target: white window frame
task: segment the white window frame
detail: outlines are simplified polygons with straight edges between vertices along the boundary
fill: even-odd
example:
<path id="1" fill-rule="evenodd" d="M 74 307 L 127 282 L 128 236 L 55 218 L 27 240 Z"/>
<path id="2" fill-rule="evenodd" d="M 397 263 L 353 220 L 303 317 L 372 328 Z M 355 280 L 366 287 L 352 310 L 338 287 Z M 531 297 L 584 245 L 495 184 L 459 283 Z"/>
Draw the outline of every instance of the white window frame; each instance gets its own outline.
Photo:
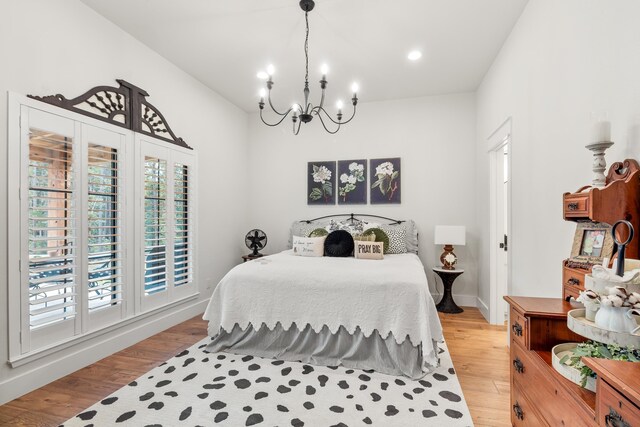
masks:
<path id="1" fill-rule="evenodd" d="M 13 93 L 8 92 L 8 159 L 7 163 L 8 183 L 8 223 L 22 225 L 8 228 L 8 285 L 9 361 L 12 366 L 17 367 L 136 320 L 198 297 L 196 256 L 197 236 L 193 232 L 193 281 L 169 293 L 163 304 L 141 304 L 144 293 L 144 280 L 140 281 L 140 268 L 138 247 L 142 230 L 137 218 L 141 193 L 138 183 L 141 163 L 139 145 L 142 141 L 161 147 L 169 152 L 168 170 L 177 158 L 191 166 L 192 194 L 196 195 L 197 173 L 195 152 L 148 136 L 143 137 L 133 131 Z M 77 193 L 82 195 L 78 209 L 80 213 L 78 229 L 83 229 L 82 238 L 77 241 L 83 248 L 81 254 L 85 254 L 87 241 L 86 234 L 87 221 L 86 200 L 87 192 L 86 173 L 87 147 L 89 142 L 104 145 L 101 141 L 92 141 L 88 139 L 91 133 L 106 132 L 119 135 L 122 163 L 124 185 L 122 220 L 123 248 L 125 252 L 124 279 L 126 284 L 122 302 L 117 309 L 108 308 L 89 314 L 86 288 L 87 280 L 87 262 L 82 255 L 78 262 L 77 284 L 79 295 L 73 336 L 56 336 L 54 331 L 49 342 L 37 348 L 31 348 L 30 342 L 31 332 L 28 320 L 28 308 L 25 316 L 25 298 L 28 305 L 28 286 L 24 286 L 29 271 L 28 248 L 24 241 L 25 228 L 28 236 L 28 222 L 22 218 L 25 207 L 28 203 L 28 182 L 23 175 L 25 160 L 28 164 L 28 139 L 29 130 L 28 113 L 33 110 L 51 114 L 74 122 L 74 143 L 79 149 L 74 154 L 74 162 L 83 163 L 76 171 L 78 179 Z M 193 197 L 189 207 L 190 215 L 193 219 L 192 231 L 197 229 L 197 200 Z"/>

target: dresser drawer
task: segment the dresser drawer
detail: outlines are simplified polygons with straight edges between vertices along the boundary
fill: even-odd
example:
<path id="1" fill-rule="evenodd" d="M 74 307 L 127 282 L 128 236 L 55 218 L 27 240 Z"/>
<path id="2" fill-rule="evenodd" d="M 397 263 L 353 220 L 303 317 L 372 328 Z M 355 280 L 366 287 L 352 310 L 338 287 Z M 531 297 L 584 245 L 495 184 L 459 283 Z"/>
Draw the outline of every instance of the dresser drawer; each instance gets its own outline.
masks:
<path id="1" fill-rule="evenodd" d="M 597 391 L 598 395 L 597 412 L 598 425 L 602 426 L 623 427 L 640 427 L 640 409 L 615 390 L 605 381 L 599 379 L 597 385 L 598 389 Z"/>
<path id="2" fill-rule="evenodd" d="M 566 287 L 577 288 L 581 290 L 585 290 L 584 283 L 585 277 L 585 273 L 577 270 L 571 269 L 565 266 L 563 269 L 563 285 Z"/>
<path id="3" fill-rule="evenodd" d="M 571 194 L 565 194 L 563 197 L 563 214 L 565 219 L 589 218 L 590 198 L 590 193 L 575 193 Z"/>
<path id="4" fill-rule="evenodd" d="M 550 426 L 570 426 L 581 427 L 592 425 L 593 419 L 589 421 L 582 418 L 580 409 L 577 405 L 558 385 L 548 372 L 550 368 L 544 361 L 533 352 L 526 350 L 512 342 L 511 353 L 511 368 L 512 388 L 523 390 L 530 402 L 535 402 L 536 409 Z"/>
<path id="5" fill-rule="evenodd" d="M 515 309 L 511 308 L 510 315 L 510 333 L 511 339 L 517 342 L 525 348 L 528 348 L 528 323 L 527 318 L 524 317 L 518 312 Z"/>
<path id="6" fill-rule="evenodd" d="M 532 408 L 533 406 L 525 396 L 517 385 L 515 388 L 512 384 L 511 399 L 511 422 L 513 427 L 539 427 L 548 426 L 535 412 Z"/>

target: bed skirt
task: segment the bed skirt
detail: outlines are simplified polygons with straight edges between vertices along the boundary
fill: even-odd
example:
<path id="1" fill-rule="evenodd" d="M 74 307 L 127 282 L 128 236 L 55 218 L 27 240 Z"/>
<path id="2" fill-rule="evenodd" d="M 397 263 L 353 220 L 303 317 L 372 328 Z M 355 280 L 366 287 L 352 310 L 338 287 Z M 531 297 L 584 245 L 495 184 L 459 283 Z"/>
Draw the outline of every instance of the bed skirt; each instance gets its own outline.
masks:
<path id="1" fill-rule="evenodd" d="M 258 331 L 251 325 L 243 331 L 237 323 L 229 333 L 222 328 L 207 346 L 207 351 L 212 352 L 224 351 L 236 354 L 248 355 L 327 366 L 336 366 L 341 365 L 345 367 L 364 370 L 371 369 L 381 373 L 418 379 L 424 377 L 431 368 L 424 361 L 421 346 L 413 346 L 408 338 L 399 345 L 391 334 L 384 339 L 377 333 L 365 337 L 358 327 L 352 335 L 342 326 L 333 335 L 325 325 L 319 332 L 314 332 L 309 324 L 302 332 L 294 325 L 285 331 L 279 322 L 273 330 L 269 330 L 264 323 Z M 433 343 L 437 353 L 437 343 Z"/>

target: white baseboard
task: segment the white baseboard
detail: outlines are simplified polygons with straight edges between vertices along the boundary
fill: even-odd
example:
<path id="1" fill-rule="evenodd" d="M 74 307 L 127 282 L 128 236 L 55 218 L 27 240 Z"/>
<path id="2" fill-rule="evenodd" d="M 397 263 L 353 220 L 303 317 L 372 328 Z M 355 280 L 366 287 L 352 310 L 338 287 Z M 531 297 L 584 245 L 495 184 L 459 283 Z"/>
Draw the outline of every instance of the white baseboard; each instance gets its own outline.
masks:
<path id="1" fill-rule="evenodd" d="M 472 295 L 463 295 L 453 294 L 453 298 L 455 302 L 458 306 L 465 307 L 477 307 L 477 297 Z M 441 294 L 436 294 L 432 293 L 432 296 L 436 304 L 439 302 L 442 296 Z"/>
<path id="2" fill-rule="evenodd" d="M 101 336 L 47 357 L 33 368 L 0 382 L 0 405 L 67 375 L 164 330 L 204 312 L 208 299 L 198 301 L 153 315 L 122 327 Z"/>
<path id="3" fill-rule="evenodd" d="M 479 297 L 477 297 L 477 306 L 479 309 L 484 318 L 490 323 L 490 313 L 489 308 L 485 302 Z"/>

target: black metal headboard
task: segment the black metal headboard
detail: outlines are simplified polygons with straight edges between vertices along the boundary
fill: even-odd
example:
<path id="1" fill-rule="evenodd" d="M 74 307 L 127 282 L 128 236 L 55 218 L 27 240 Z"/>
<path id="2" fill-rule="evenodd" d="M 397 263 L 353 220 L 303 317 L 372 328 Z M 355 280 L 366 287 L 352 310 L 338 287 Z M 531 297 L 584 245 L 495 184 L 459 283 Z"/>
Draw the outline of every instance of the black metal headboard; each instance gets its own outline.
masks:
<path id="1" fill-rule="evenodd" d="M 399 220 L 381 216 L 369 214 L 356 214 L 353 213 L 349 214 L 337 214 L 322 216 L 317 218 L 306 220 L 301 220 L 298 222 L 305 222 L 308 224 L 315 221 L 329 218 L 340 217 L 349 217 L 346 219 L 352 222 L 352 223 L 356 221 L 362 221 L 358 217 L 364 217 L 382 219 L 389 221 L 393 224 L 400 224 L 407 221 L 403 220 Z"/>

